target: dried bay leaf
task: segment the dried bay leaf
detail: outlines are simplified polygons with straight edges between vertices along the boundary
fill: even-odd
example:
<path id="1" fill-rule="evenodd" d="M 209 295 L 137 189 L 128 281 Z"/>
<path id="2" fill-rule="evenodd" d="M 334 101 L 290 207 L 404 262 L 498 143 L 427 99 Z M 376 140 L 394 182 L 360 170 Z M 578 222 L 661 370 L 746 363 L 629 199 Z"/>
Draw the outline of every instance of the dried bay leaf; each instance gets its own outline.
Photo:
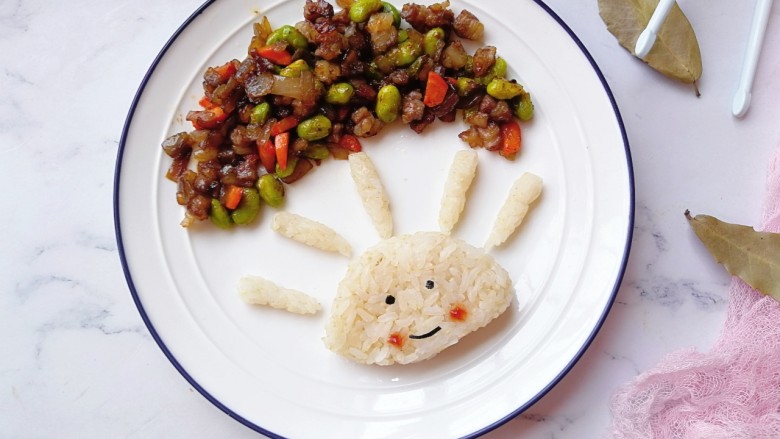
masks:
<path id="1" fill-rule="evenodd" d="M 755 289 L 780 301 L 780 233 L 759 232 L 748 226 L 727 223 L 707 215 L 698 215 L 691 217 L 690 212 L 686 210 L 685 215 L 696 234 L 718 263 L 722 264 L 730 274 L 737 276 Z"/>
<path id="2" fill-rule="evenodd" d="M 675 2 L 658 33 L 656 42 L 643 60 L 654 69 L 668 77 L 693 84 L 697 97 L 699 94 L 696 83 L 702 75 L 702 62 L 698 42 L 690 22 Z M 617 38 L 619 43 L 631 53 L 635 55 L 634 51 L 638 37 L 647 25 L 659 1 L 655 0 L 598 0 L 599 12 L 609 31 Z"/>

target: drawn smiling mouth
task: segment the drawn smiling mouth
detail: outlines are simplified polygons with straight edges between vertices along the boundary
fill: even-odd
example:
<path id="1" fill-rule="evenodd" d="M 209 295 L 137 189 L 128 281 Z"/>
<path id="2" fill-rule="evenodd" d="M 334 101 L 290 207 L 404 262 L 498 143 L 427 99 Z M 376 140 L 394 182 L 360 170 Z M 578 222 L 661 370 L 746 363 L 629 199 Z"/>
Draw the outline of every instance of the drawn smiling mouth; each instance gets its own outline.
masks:
<path id="1" fill-rule="evenodd" d="M 422 335 L 410 335 L 409 338 L 412 339 L 424 339 L 430 337 L 434 335 L 439 331 L 441 330 L 441 326 L 438 326 L 427 333 L 426 333 Z"/>

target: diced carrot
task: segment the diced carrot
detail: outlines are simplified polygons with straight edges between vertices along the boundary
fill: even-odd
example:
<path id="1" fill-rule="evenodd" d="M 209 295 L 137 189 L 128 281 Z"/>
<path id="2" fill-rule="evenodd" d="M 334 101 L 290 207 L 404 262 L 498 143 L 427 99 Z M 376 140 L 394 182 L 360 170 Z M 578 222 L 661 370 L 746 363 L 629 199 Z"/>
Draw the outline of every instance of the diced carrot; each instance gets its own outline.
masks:
<path id="1" fill-rule="evenodd" d="M 242 197 L 243 191 L 242 187 L 232 185 L 228 187 L 225 197 L 225 207 L 228 209 L 233 210 L 237 208 L 240 203 Z"/>
<path id="2" fill-rule="evenodd" d="M 275 45 L 269 45 L 271 46 L 266 46 L 256 49 L 255 53 L 259 56 L 264 58 L 278 65 L 282 65 L 286 66 L 292 63 L 292 56 L 283 46 Z"/>
<path id="3" fill-rule="evenodd" d="M 258 144 L 258 152 L 262 163 L 267 172 L 272 173 L 275 171 L 276 160 L 276 156 L 275 147 L 271 140 L 265 140 L 267 141 Z"/>
<path id="4" fill-rule="evenodd" d="M 518 122 L 514 120 L 511 120 L 501 125 L 500 129 L 501 133 L 501 147 L 499 153 L 503 157 L 511 159 L 519 152 L 521 145 L 521 128 Z"/>
<path id="5" fill-rule="evenodd" d="M 339 146 L 352 152 L 358 152 L 362 151 L 362 146 L 359 140 L 356 136 L 349 134 L 343 134 L 339 142 Z"/>
<path id="6" fill-rule="evenodd" d="M 431 71 L 428 75 L 426 86 L 425 94 L 423 102 L 428 107 L 434 107 L 442 103 L 446 96 L 448 89 L 447 81 L 440 75 L 435 72 Z"/>
<path id="7" fill-rule="evenodd" d="M 204 95 L 199 101 L 199 104 L 202 108 L 207 109 L 211 109 L 217 106 L 213 103 L 208 97 Z"/>
<path id="8" fill-rule="evenodd" d="M 227 81 L 232 75 L 236 73 L 237 69 L 233 62 L 228 62 L 223 65 L 213 68 L 219 75 L 223 82 Z"/>
<path id="9" fill-rule="evenodd" d="M 290 133 L 288 132 L 284 132 L 275 136 L 274 141 L 275 150 L 276 154 L 276 159 L 280 169 L 285 170 L 287 166 L 287 162 L 289 145 Z"/>
<path id="10" fill-rule="evenodd" d="M 297 117 L 293 116 L 288 116 L 276 122 L 271 126 L 270 131 L 270 136 L 276 136 L 280 134 L 288 131 L 297 126 L 299 122 Z"/>

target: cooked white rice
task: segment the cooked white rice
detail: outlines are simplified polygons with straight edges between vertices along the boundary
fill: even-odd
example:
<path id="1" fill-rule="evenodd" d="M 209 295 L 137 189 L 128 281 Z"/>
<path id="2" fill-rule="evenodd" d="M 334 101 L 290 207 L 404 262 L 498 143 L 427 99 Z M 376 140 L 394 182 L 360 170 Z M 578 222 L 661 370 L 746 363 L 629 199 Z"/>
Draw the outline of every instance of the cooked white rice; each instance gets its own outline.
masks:
<path id="1" fill-rule="evenodd" d="M 458 221 L 466 203 L 466 195 L 476 173 L 478 158 L 476 151 L 470 149 L 468 150 L 461 150 L 456 153 L 444 186 L 444 192 L 441 201 L 439 217 L 439 223 L 441 232 L 449 235 Z"/>
<path id="2" fill-rule="evenodd" d="M 247 303 L 255 305 L 263 305 L 299 314 L 315 314 L 321 310 L 321 306 L 316 299 L 306 294 L 299 291 L 280 287 L 269 281 L 261 277 L 257 276 L 246 275 L 239 280 L 238 287 L 238 291 L 241 298 Z"/>
<path id="3" fill-rule="evenodd" d="M 299 242 L 322 250 L 341 253 L 343 256 L 351 257 L 352 250 L 350 244 L 340 235 L 332 229 L 318 222 L 306 218 L 299 215 L 286 212 L 279 212 L 273 216 L 272 225 L 272 229 L 281 235 Z"/>
<path id="4" fill-rule="evenodd" d="M 511 235 L 521 224 L 529 209 L 530 204 L 534 202 L 539 196 L 542 190 L 542 179 L 531 173 L 525 173 L 515 181 L 504 204 L 501 208 L 496 218 L 492 231 L 487 240 L 484 247 L 486 251 L 505 242 Z"/>
<path id="5" fill-rule="evenodd" d="M 465 242 L 437 232 L 419 232 L 412 235 L 403 235 L 380 242 L 351 263 L 334 300 L 324 342 L 330 350 L 361 363 L 387 365 L 398 363 L 405 364 L 430 358 L 471 332 L 484 326 L 506 310 L 513 297 L 512 283 L 507 272 L 490 256 Z M 461 307 L 463 322 L 451 315 L 455 307 Z M 438 331 L 427 337 L 416 339 L 410 337 L 428 335 L 438 327 Z"/>
<path id="6" fill-rule="evenodd" d="M 354 153 L 349 155 L 349 161 L 351 173 L 364 207 L 381 238 L 385 239 L 391 237 L 393 233 L 393 223 L 389 200 L 384 187 L 373 163 L 365 152 Z"/>

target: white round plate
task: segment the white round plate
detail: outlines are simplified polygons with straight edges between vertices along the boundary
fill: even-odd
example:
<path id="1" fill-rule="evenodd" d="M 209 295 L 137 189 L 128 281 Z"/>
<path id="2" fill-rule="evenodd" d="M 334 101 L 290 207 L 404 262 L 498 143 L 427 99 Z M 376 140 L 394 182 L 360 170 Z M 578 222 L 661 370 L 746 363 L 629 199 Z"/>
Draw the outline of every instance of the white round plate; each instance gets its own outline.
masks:
<path id="1" fill-rule="evenodd" d="M 263 209 L 262 218 L 251 226 L 222 232 L 207 222 L 185 229 L 179 226 L 184 211 L 175 202 L 175 185 L 163 177 L 170 161 L 159 146 L 168 135 L 190 129 L 183 116 L 198 105 L 203 70 L 233 58 L 243 59 L 252 33 L 252 23 L 266 14 L 274 27 L 301 21 L 303 1 L 220 0 L 206 3 L 187 20 L 166 45 L 149 70 L 130 109 L 118 154 L 115 185 L 115 216 L 117 237 L 128 284 L 142 317 L 166 356 L 188 381 L 211 402 L 244 425 L 270 436 L 303 438 L 446 437 L 477 436 L 504 423 L 534 403 L 562 378 L 586 349 L 608 313 L 622 277 L 629 250 L 633 219 L 633 185 L 630 155 L 620 116 L 607 84 L 583 46 L 561 20 L 540 1 L 452 1 L 453 10 L 470 9 L 486 26 L 485 43 L 496 46 L 511 68 L 509 74 L 530 89 L 536 105 L 534 121 L 523 124 L 523 150 L 514 162 L 480 149 L 478 175 L 455 235 L 481 247 L 513 180 L 527 170 L 544 178 L 544 191 L 513 238 L 491 254 L 510 272 L 518 296 L 509 310 L 485 328 L 470 335 L 432 359 L 413 365 L 382 367 L 355 364 L 328 351 L 321 342 L 330 305 L 349 259 L 322 252 L 282 238 L 270 231 L 271 208 Z M 438 121 L 419 136 L 398 122 L 362 144 L 375 163 L 391 198 L 396 234 L 437 229 L 438 206 L 449 164 L 457 150 L 468 148 L 456 135 L 466 127 L 460 120 L 449 125 Z M 346 162 L 330 159 L 289 188 L 285 209 L 325 223 L 347 238 L 357 255 L 379 241 L 353 187 Z M 236 292 L 237 281 L 244 274 L 255 274 L 318 298 L 325 310 L 312 317 L 245 305 Z"/>

